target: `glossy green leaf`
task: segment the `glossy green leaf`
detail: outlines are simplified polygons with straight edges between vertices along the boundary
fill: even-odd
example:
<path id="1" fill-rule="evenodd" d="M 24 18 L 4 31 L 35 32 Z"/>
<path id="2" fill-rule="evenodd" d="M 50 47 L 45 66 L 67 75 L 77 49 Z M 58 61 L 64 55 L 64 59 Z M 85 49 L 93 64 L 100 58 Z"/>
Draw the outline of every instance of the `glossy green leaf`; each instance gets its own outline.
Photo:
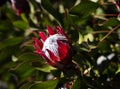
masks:
<path id="1" fill-rule="evenodd" d="M 29 25 L 25 22 L 21 20 L 20 20 L 13 22 L 13 24 L 16 28 L 20 29 L 25 30 L 29 28 Z"/>
<path id="2" fill-rule="evenodd" d="M 54 79 L 56 80 L 52 80 L 43 82 L 38 82 L 34 84 L 29 88 L 32 89 L 55 89 L 58 83 L 58 79 Z"/>
<path id="3" fill-rule="evenodd" d="M 103 24 L 103 26 L 108 27 L 112 27 L 117 25 L 120 24 L 120 21 L 117 19 L 115 18 L 111 18 Z"/>
<path id="4" fill-rule="evenodd" d="M 95 11 L 100 5 L 97 3 L 96 3 L 89 1 L 85 0 L 87 1 L 83 1 L 79 4 L 71 9 L 70 12 L 71 14 L 78 15 L 80 17 L 85 17 L 91 15 L 93 11 Z"/>
<path id="5" fill-rule="evenodd" d="M 31 61 L 33 60 L 37 61 L 41 59 L 41 58 L 34 53 L 27 53 L 20 55 L 20 57 L 18 59 L 18 61 L 25 61 L 23 60 L 27 61 Z"/>
<path id="6" fill-rule="evenodd" d="M 78 42 L 80 45 L 83 41 L 83 36 L 80 32 L 79 34 L 79 38 Z"/>
<path id="7" fill-rule="evenodd" d="M 49 72 L 54 69 L 56 69 L 54 67 L 47 65 L 43 65 L 45 66 L 37 67 L 36 68 L 36 69 L 44 72 Z"/>
<path id="8" fill-rule="evenodd" d="M 0 50 L 4 48 L 9 46 L 13 46 L 21 43 L 23 39 L 24 38 L 18 37 L 14 38 L 11 38 L 7 39 L 0 43 Z"/>
<path id="9" fill-rule="evenodd" d="M 101 42 L 98 47 L 100 51 L 101 50 L 102 51 L 103 50 L 107 52 L 108 51 L 109 53 L 110 50 L 109 41 L 104 40 L 106 41 Z M 104 50 L 105 49 L 107 50 Z"/>
<path id="10" fill-rule="evenodd" d="M 24 13 L 20 15 L 22 16 L 21 17 L 24 22 L 28 23 L 28 19 L 26 17 Z"/>
<path id="11" fill-rule="evenodd" d="M 51 2 L 49 1 L 51 0 L 41 0 L 43 7 L 52 15 L 57 19 L 55 20 L 58 20 L 62 25 L 63 21 L 63 18 L 61 14 L 55 9 L 53 7 Z"/>

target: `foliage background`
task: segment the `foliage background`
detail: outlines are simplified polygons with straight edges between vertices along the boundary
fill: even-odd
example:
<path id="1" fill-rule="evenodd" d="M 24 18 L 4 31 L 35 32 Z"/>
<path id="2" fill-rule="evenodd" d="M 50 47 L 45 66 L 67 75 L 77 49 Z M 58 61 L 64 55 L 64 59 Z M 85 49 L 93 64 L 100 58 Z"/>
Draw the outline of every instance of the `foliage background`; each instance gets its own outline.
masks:
<path id="1" fill-rule="evenodd" d="M 120 4 L 119 0 L 73 0 L 29 0 L 30 9 L 30 13 L 26 15 L 24 13 L 19 16 L 16 15 L 12 8 L 9 0 L 0 0 L 0 89 L 55 89 L 57 87 L 63 87 L 59 85 L 66 83 L 67 82 L 71 83 L 71 89 L 120 89 L 119 85 L 120 79 L 120 19 L 119 15 L 120 11 Z M 72 49 L 74 50 L 74 54 L 73 59 L 80 67 L 81 74 L 76 77 L 72 73 L 68 73 L 69 76 L 64 76 L 61 71 L 60 71 L 45 64 L 44 60 L 40 57 L 34 54 L 34 49 L 32 45 L 32 37 L 38 37 L 38 31 L 46 31 L 46 25 L 49 25 L 54 28 L 56 26 L 61 25 L 71 39 Z M 104 61 L 99 65 L 96 64 L 98 58 L 103 54 L 106 58 L 110 53 L 115 53 L 115 57 L 109 61 L 109 60 Z M 118 3 L 118 7 L 113 3 L 114 2 Z"/>

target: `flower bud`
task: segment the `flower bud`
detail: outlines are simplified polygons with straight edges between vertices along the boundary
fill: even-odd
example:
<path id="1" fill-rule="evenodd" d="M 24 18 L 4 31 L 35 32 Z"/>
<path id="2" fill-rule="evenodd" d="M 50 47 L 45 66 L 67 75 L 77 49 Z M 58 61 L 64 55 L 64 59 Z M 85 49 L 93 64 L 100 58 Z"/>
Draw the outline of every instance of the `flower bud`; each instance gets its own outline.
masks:
<path id="1" fill-rule="evenodd" d="M 33 38 L 34 42 L 33 45 L 36 50 L 36 53 L 43 57 L 46 60 L 47 64 L 51 65 L 52 66 L 62 70 L 70 66 L 69 64 L 72 64 L 71 51 L 69 43 L 69 41 L 68 37 L 62 29 L 62 28 L 58 26 L 57 28 L 56 26 L 56 31 L 55 31 L 49 26 L 47 26 L 48 31 L 48 35 L 44 34 L 43 32 L 39 32 L 39 36 L 42 38 L 40 40 L 36 38 Z"/>
<path id="2" fill-rule="evenodd" d="M 21 14 L 22 13 L 29 14 L 30 10 L 29 4 L 27 0 L 11 0 L 13 10 L 14 10 L 19 17 Z"/>

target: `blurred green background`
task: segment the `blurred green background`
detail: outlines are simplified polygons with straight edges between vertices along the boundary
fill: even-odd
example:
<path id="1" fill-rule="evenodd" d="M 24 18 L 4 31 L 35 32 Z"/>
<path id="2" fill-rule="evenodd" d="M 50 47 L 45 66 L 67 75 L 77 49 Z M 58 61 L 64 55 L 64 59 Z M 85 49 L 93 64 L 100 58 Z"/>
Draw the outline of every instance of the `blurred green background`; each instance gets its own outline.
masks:
<path id="1" fill-rule="evenodd" d="M 22 13 L 19 17 L 12 8 L 10 0 L 0 0 L 0 89 L 59 89 L 60 85 L 70 81 L 71 85 L 71 89 L 120 89 L 119 85 L 120 81 L 120 0 L 27 0 L 30 8 L 30 13 Z M 68 35 L 70 37 L 71 41 L 72 48 L 74 52 L 73 60 L 79 65 L 82 77 L 76 77 L 68 73 L 69 76 L 64 76 L 61 71 L 60 71 L 45 64 L 45 61 L 40 57 L 34 53 L 34 49 L 32 45 L 32 37 L 38 37 L 38 32 L 41 31 L 46 32 L 46 25 L 50 25 L 53 29 L 56 26 L 62 26 L 64 30 Z M 110 59 L 110 61 L 108 57 L 112 52 L 116 55 Z M 24 3 L 19 3 L 20 6 L 25 8 Z M 98 66 L 97 62 L 98 58 L 100 62 Z M 102 59 L 103 55 L 106 59 Z"/>

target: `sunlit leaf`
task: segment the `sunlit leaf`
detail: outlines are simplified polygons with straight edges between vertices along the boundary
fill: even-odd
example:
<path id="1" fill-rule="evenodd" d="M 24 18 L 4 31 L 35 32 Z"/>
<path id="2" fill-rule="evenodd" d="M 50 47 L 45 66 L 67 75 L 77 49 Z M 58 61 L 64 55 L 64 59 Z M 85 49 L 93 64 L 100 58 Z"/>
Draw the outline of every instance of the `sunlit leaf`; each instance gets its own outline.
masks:
<path id="1" fill-rule="evenodd" d="M 81 44 L 83 41 L 83 35 L 79 33 L 79 39 L 78 43 Z"/>
<path id="2" fill-rule="evenodd" d="M 19 59 L 13 55 L 12 56 L 12 61 L 15 62 Z"/>
<path id="3" fill-rule="evenodd" d="M 94 39 L 94 38 L 92 34 L 88 33 L 89 34 L 85 35 L 84 39 L 87 43 L 88 39 L 91 43 Z"/>
<path id="4" fill-rule="evenodd" d="M 37 67 L 36 69 L 44 72 L 49 72 L 54 69 L 56 69 L 48 65 L 45 65 L 41 67 Z"/>

